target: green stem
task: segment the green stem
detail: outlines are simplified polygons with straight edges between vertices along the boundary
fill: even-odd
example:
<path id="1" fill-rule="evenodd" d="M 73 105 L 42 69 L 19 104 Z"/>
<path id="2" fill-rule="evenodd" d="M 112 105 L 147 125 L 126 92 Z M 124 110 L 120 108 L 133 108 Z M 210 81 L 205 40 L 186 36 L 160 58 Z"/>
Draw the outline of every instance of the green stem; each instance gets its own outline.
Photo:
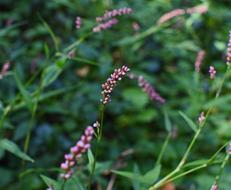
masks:
<path id="1" fill-rule="evenodd" d="M 216 177 L 215 180 L 218 184 L 219 183 L 221 176 L 224 170 L 225 166 L 227 163 L 230 157 L 230 156 L 231 155 L 227 154 L 224 159 L 221 165 L 219 173 Z"/>
<path id="2" fill-rule="evenodd" d="M 91 185 L 92 183 L 95 170 L 97 157 L 98 157 L 99 145 L 100 142 L 102 138 L 103 128 L 104 113 L 105 107 L 103 104 L 100 108 L 100 127 L 97 132 L 97 145 L 95 153 L 95 155 L 91 171 L 88 184 L 88 190 L 91 190 Z"/>
<path id="3" fill-rule="evenodd" d="M 168 144 L 171 137 L 171 133 L 168 133 L 168 134 L 163 145 L 160 153 L 157 160 L 156 165 L 159 165 L 160 164 L 166 149 Z"/>

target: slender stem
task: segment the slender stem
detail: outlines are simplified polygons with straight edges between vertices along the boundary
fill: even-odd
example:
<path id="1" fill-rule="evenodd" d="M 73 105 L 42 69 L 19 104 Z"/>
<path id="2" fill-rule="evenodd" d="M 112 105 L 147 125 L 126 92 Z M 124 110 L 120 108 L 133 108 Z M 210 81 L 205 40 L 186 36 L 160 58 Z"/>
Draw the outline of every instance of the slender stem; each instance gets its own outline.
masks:
<path id="1" fill-rule="evenodd" d="M 160 153 L 157 160 L 156 165 L 159 165 L 161 162 L 162 158 L 164 154 L 168 144 L 171 137 L 171 133 L 168 133 L 168 134 L 163 145 Z"/>
<path id="2" fill-rule="evenodd" d="M 224 159 L 221 165 L 219 173 L 216 177 L 215 180 L 218 184 L 219 183 L 221 176 L 224 170 L 224 168 L 228 161 L 230 157 L 230 156 L 231 155 L 227 154 Z"/>
<path id="3" fill-rule="evenodd" d="M 103 128 L 104 113 L 105 107 L 103 103 L 102 106 L 100 108 L 100 127 L 97 132 L 97 145 L 95 153 L 95 155 L 91 171 L 88 184 L 88 190 L 91 190 L 91 186 L 95 170 L 96 166 L 96 162 L 98 155 L 99 148 L 99 144 L 102 138 Z"/>

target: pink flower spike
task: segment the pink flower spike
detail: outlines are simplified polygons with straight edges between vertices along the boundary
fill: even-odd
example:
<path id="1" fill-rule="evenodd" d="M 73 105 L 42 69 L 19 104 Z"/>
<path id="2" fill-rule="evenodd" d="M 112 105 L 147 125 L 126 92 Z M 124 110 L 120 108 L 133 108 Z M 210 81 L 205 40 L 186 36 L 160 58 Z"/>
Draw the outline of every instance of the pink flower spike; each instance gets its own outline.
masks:
<path id="1" fill-rule="evenodd" d="M 76 17 L 75 21 L 75 25 L 77 29 L 80 29 L 81 27 L 81 17 L 77 16 L 79 17 Z"/>
<path id="2" fill-rule="evenodd" d="M 200 72 L 200 69 L 205 56 L 205 51 L 204 50 L 200 50 L 197 55 L 196 61 L 195 64 L 195 68 L 196 72 Z"/>
<path id="3" fill-rule="evenodd" d="M 216 74 L 216 71 L 214 67 L 212 66 L 209 67 L 210 79 L 214 79 Z"/>
<path id="4" fill-rule="evenodd" d="M 138 79 L 138 84 L 143 90 L 143 91 L 147 93 L 149 97 L 152 101 L 156 101 L 162 104 L 163 104 L 165 103 L 165 99 L 161 97 L 151 85 L 150 83 L 143 78 L 143 76 L 139 76 Z"/>
<path id="5" fill-rule="evenodd" d="M 218 190 L 218 185 L 215 183 L 214 183 L 211 188 L 210 190 Z"/>
<path id="6" fill-rule="evenodd" d="M 227 148 L 227 154 L 231 155 L 231 140 Z"/>
<path id="7" fill-rule="evenodd" d="M 103 85 L 102 83 L 102 87 L 103 91 L 101 93 L 103 97 L 101 100 L 102 104 L 106 104 L 110 102 L 110 96 L 112 92 L 116 85 L 117 81 L 121 80 L 124 75 L 130 70 L 127 66 L 122 66 L 121 68 L 117 69 L 116 68 L 112 74 L 111 73 L 110 79 L 109 77 Z"/>
<path id="8" fill-rule="evenodd" d="M 8 71 L 10 67 L 10 62 L 6 62 L 6 64 L 5 62 L 0 72 L 0 79 L 1 79 L 5 76 Z"/>
<path id="9" fill-rule="evenodd" d="M 94 32 L 102 32 L 100 31 L 105 30 L 112 27 L 114 25 L 118 23 L 118 20 L 115 18 L 112 19 L 107 21 L 96 26 L 91 30 Z"/>
<path id="10" fill-rule="evenodd" d="M 229 33 L 229 41 L 227 47 L 227 58 L 226 62 L 228 66 L 231 66 L 231 30 Z"/>
<path id="11" fill-rule="evenodd" d="M 199 124 L 201 124 L 205 119 L 205 117 L 204 112 L 201 112 L 199 117 L 198 120 Z"/>

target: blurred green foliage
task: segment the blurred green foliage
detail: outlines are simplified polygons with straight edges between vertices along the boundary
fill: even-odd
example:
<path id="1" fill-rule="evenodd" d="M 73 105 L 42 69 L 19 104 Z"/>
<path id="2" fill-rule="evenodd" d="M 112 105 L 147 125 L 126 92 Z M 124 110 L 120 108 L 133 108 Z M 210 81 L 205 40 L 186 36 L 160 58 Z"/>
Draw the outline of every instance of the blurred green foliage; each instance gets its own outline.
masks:
<path id="1" fill-rule="evenodd" d="M 136 82 L 127 78 L 118 85 L 113 93 L 112 101 L 106 108 L 102 143 L 100 145 L 95 181 L 99 184 L 98 189 L 105 189 L 110 178 L 106 171 L 112 169 L 122 152 L 128 149 L 133 149 L 132 153 L 122 159 L 122 166 L 121 170 L 144 174 L 149 170 L 153 168 L 167 134 L 165 127 L 164 111 L 168 113 L 171 122 L 176 132 L 175 138 L 170 140 L 163 158 L 160 176 L 163 176 L 174 168 L 183 154 L 194 133 L 179 113 L 180 110 L 196 122 L 200 112 L 212 104 L 216 106 L 189 159 L 191 161 L 198 159 L 207 159 L 231 138 L 231 94 L 231 82 L 230 78 L 225 82 L 221 97 L 214 103 L 213 98 L 217 86 L 225 72 L 225 51 L 228 38 L 228 33 L 231 28 L 231 2 L 227 0 L 220 1 L 158 0 L 153 1 L 143 0 L 128 1 L 104 0 L 54 0 L 50 1 L 28 0 L 15 1 L 11 0 L 0 0 L 0 64 L 10 60 L 11 64 L 10 73 L 0 81 L 0 111 L 1 115 L 0 126 L 1 138 L 8 139 L 14 142 L 22 150 L 26 148 L 24 144 L 29 132 L 31 132 L 28 155 L 36 162 L 24 162 L 4 149 L 0 149 L 0 189 L 31 189 L 45 189 L 46 185 L 40 176 L 42 174 L 55 179 L 59 171 L 59 166 L 63 159 L 63 155 L 77 140 L 86 126 L 98 119 L 101 94 L 101 85 L 109 76 L 113 69 L 125 64 L 129 66 L 133 72 L 144 76 L 166 100 L 166 104 L 162 106 L 148 100 L 148 96 L 138 87 Z M 174 182 L 178 189 L 197 190 L 209 189 L 218 171 L 218 165 L 203 169 Z M 106 31 L 88 35 L 95 23 L 95 17 L 102 15 L 105 10 L 129 6 L 134 9 L 134 13 L 128 16 L 120 17 L 117 25 Z M 141 38 L 137 38 L 151 28 L 157 26 L 158 19 L 165 13 L 177 8 L 186 8 L 195 6 L 203 2 L 209 4 L 209 11 L 203 15 L 195 14 L 176 17 L 152 33 Z M 69 181 L 66 188 L 71 189 L 81 188 L 88 175 L 87 156 L 80 163 L 78 177 Z M 138 189 L 136 181 L 117 176 L 113 189 Z M 202 49 L 206 51 L 206 56 L 199 75 L 193 70 L 197 52 Z M 221 179 L 221 189 L 229 190 L 231 186 L 230 175 L 231 168 L 228 164 Z M 214 65 L 217 70 L 217 77 L 214 82 L 209 79 L 208 71 L 209 65 Z M 83 21 L 81 30 L 75 29 L 74 22 L 76 16 L 81 16 Z M 132 27 L 134 22 L 139 23 L 141 29 L 135 33 Z M 70 49 L 75 49 L 75 55 L 72 60 L 67 57 Z M 74 48 L 69 47 L 76 42 Z M 224 150 L 219 156 L 225 155 Z M 76 188 L 76 179 L 79 185 Z M 94 141 L 93 150 L 96 146 Z"/>

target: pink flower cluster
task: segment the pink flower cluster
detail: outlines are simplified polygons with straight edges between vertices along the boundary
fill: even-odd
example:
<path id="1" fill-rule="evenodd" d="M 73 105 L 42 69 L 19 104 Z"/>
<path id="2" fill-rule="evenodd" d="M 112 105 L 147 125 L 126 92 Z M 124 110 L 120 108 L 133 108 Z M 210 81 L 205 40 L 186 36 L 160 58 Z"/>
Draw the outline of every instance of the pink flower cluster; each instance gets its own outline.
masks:
<path id="1" fill-rule="evenodd" d="M 231 140 L 230 142 L 227 149 L 227 152 L 230 156 L 231 154 Z"/>
<path id="2" fill-rule="evenodd" d="M 201 124 L 205 119 L 205 117 L 204 112 L 201 112 L 199 117 L 198 120 L 199 124 Z"/>
<path id="3" fill-rule="evenodd" d="M 117 82 L 121 80 L 123 76 L 127 75 L 126 74 L 130 69 L 126 66 L 122 66 L 121 68 L 117 69 L 116 68 L 112 74 L 111 73 L 110 79 L 109 77 L 103 85 L 102 83 L 102 87 L 103 91 L 101 92 L 103 97 L 101 100 L 101 101 L 103 104 L 107 104 L 110 100 L 110 95 L 115 87 Z"/>
<path id="4" fill-rule="evenodd" d="M 229 33 L 229 39 L 227 51 L 227 65 L 230 66 L 231 66 L 231 30 Z"/>
<path id="5" fill-rule="evenodd" d="M 214 183 L 211 188 L 210 190 L 218 190 L 218 185 L 215 183 Z"/>
<path id="6" fill-rule="evenodd" d="M 112 19 L 98 25 L 93 28 L 93 32 L 99 32 L 103 30 L 105 30 L 112 27 L 114 25 L 118 23 L 118 20 L 115 18 Z"/>
<path id="7" fill-rule="evenodd" d="M 80 140 L 76 143 L 76 145 L 70 148 L 70 152 L 72 153 L 66 154 L 64 155 L 65 160 L 62 164 L 61 162 L 61 169 L 65 170 L 63 171 L 65 172 L 60 175 L 60 177 L 66 180 L 70 178 L 71 177 L 73 173 L 73 169 L 72 168 L 76 165 L 77 161 L 76 160 L 82 156 L 82 154 L 86 152 L 90 147 L 90 143 L 93 137 L 94 133 L 94 128 L 97 128 L 101 125 L 97 122 L 93 124 L 93 128 L 92 126 L 88 126 L 85 130 L 84 134 L 82 135 Z"/>
<path id="8" fill-rule="evenodd" d="M 158 24 L 161 24 L 175 17 L 186 14 L 191 14 L 196 13 L 203 14 L 207 12 L 208 10 L 208 6 L 204 5 L 200 5 L 198 6 L 197 6 L 190 8 L 183 10 L 185 9 L 176 9 L 167 13 L 160 17 L 159 21 L 158 19 Z"/>
<path id="9" fill-rule="evenodd" d="M 143 76 L 139 76 L 138 79 L 138 85 L 147 93 L 149 97 L 152 101 L 156 101 L 162 104 L 165 103 L 165 99 L 161 97 L 151 85 L 150 83 L 143 78 Z"/>
<path id="10" fill-rule="evenodd" d="M 132 25 L 133 30 L 136 32 L 138 32 L 140 30 L 140 26 L 137 22 L 133 22 Z"/>
<path id="11" fill-rule="evenodd" d="M 75 27 L 78 29 L 82 28 L 81 27 L 81 17 L 77 16 L 79 17 L 76 17 L 75 22 Z"/>
<path id="12" fill-rule="evenodd" d="M 208 6 L 204 5 L 198 5 L 200 6 L 196 6 L 191 8 L 186 9 L 186 13 L 191 14 L 196 13 L 203 14 L 207 12 L 208 10 Z"/>
<path id="13" fill-rule="evenodd" d="M 125 8 L 115 9 L 111 11 L 106 11 L 102 17 L 96 17 L 96 21 L 99 22 L 100 22 L 104 21 L 113 17 L 119 16 L 127 14 L 130 14 L 134 11 L 130 8 L 126 8 L 125 6 Z"/>
<path id="14" fill-rule="evenodd" d="M 169 12 L 160 17 L 159 21 L 158 19 L 158 24 L 161 24 L 173 18 L 178 16 L 183 15 L 185 14 L 185 10 L 181 9 L 176 9 L 174 10 Z"/>
<path id="15" fill-rule="evenodd" d="M 212 66 L 209 67 L 210 79 L 214 79 L 216 74 L 216 71 L 214 67 Z"/>
<path id="16" fill-rule="evenodd" d="M 10 67 L 10 62 L 6 62 L 6 64 L 5 62 L 0 72 L 0 79 L 2 79 L 6 74 Z"/>
<path id="17" fill-rule="evenodd" d="M 201 65 L 205 56 L 205 51 L 204 50 L 200 50 L 197 55 L 197 56 L 195 64 L 195 69 L 198 73 L 200 71 Z"/>

